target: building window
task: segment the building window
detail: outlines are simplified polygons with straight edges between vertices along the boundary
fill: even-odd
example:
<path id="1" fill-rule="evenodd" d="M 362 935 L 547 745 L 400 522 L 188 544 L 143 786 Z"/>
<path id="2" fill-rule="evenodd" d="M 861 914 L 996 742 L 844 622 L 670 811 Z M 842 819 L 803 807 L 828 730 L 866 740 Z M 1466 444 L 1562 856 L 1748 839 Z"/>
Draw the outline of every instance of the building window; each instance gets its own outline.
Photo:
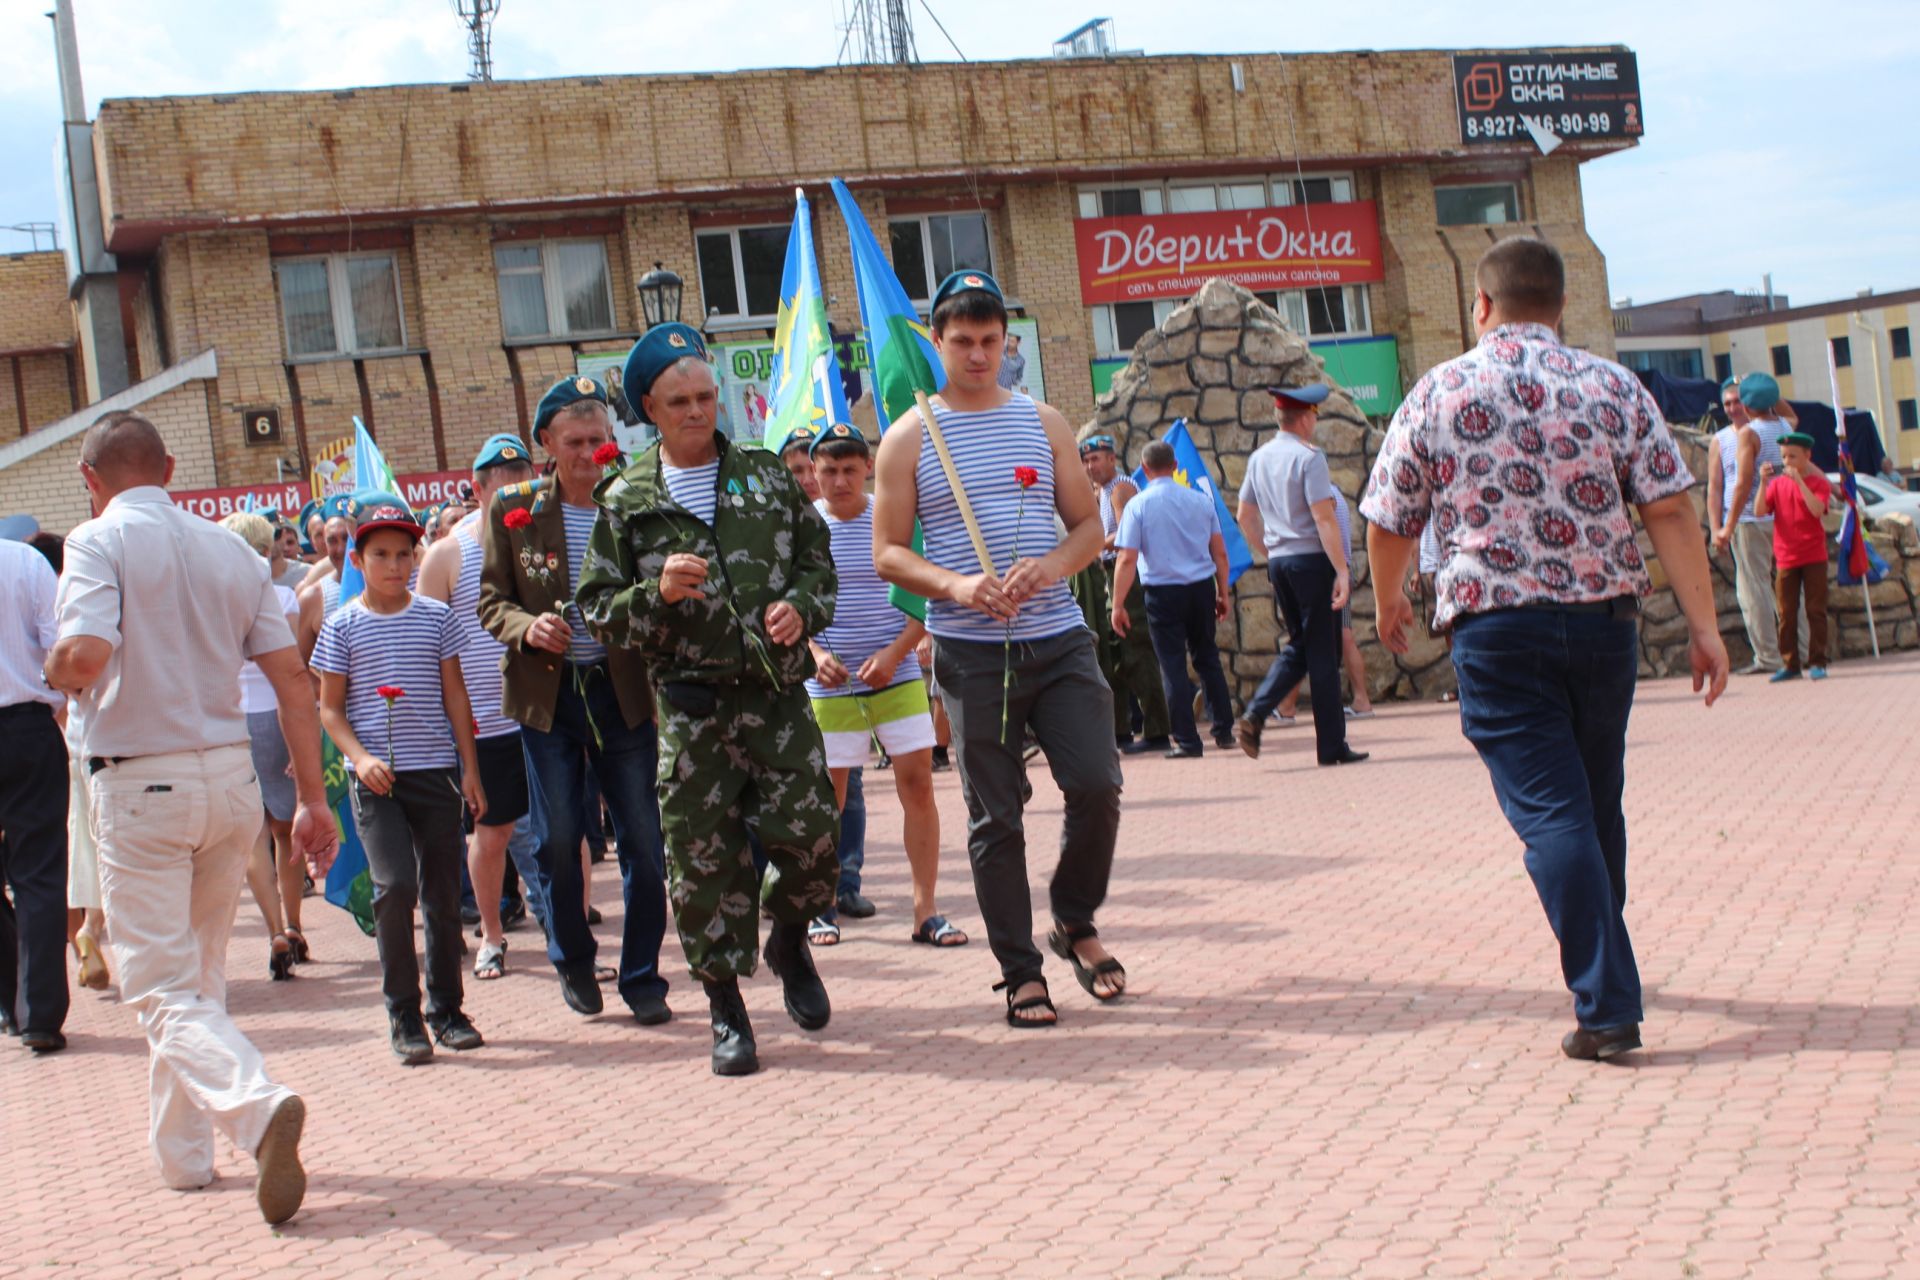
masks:
<path id="1" fill-rule="evenodd" d="M 1788 376 L 1792 373 L 1790 351 L 1788 345 L 1771 346 L 1771 363 L 1775 376 Z"/>
<path id="2" fill-rule="evenodd" d="M 955 271 L 971 269 L 991 274 L 993 269 L 987 215 L 980 213 L 956 213 L 891 219 L 889 225 L 894 270 L 911 299 L 923 303 L 929 299 L 939 282 Z"/>
<path id="3" fill-rule="evenodd" d="M 1620 351 L 1620 362 L 1630 370 L 1658 372 L 1670 378 L 1698 380 L 1703 376 L 1701 354 L 1697 348 Z M 1730 370 L 1730 357 L 1721 357 L 1728 360 Z"/>
<path id="4" fill-rule="evenodd" d="M 707 316 L 731 319 L 763 319 L 770 323 L 778 311 L 779 293 L 790 229 L 789 225 L 735 228 L 697 233 L 696 244 L 703 300 Z"/>
<path id="5" fill-rule="evenodd" d="M 1519 205 L 1517 188 L 1512 184 L 1490 184 L 1486 185 L 1435 187 L 1437 222 L 1443 226 L 1502 224 L 1519 221 Z"/>
<path id="6" fill-rule="evenodd" d="M 1273 182 L 1273 205 L 1292 205 L 1351 201 L 1353 197 L 1353 183 L 1350 175 L 1335 174 L 1275 178 Z"/>
<path id="7" fill-rule="evenodd" d="M 1899 426 L 1902 431 L 1913 431 L 1920 430 L 1920 401 L 1910 398 L 1897 401 L 1897 413 Z"/>
<path id="8" fill-rule="evenodd" d="M 553 240 L 497 244 L 494 251 L 504 334 L 510 340 L 571 337 L 576 335 L 611 332 L 614 328 L 612 295 L 604 241 L 590 240 Z"/>
<path id="9" fill-rule="evenodd" d="M 403 349 L 405 340 L 397 272 L 392 254 L 337 254 L 320 257 L 284 259 L 275 262 L 288 354 L 292 359 L 363 354 Z"/>
<path id="10" fill-rule="evenodd" d="M 1353 285 L 1276 293 L 1262 292 L 1254 295 L 1281 314 L 1290 330 L 1316 338 L 1362 335 L 1370 332 L 1370 300 L 1366 286 Z M 1145 334 L 1162 323 L 1189 299 L 1161 299 L 1095 306 L 1091 309 L 1096 355 L 1106 357 L 1125 355 Z"/>
<path id="11" fill-rule="evenodd" d="M 1156 187 L 1143 187 L 1082 188 L 1078 194 L 1079 216 L 1084 218 L 1126 216 L 1149 214 L 1157 215 L 1165 211 L 1163 189 Z"/>
<path id="12" fill-rule="evenodd" d="M 1845 368 L 1851 366 L 1850 338 L 1844 336 L 1830 339 L 1834 363 L 1836 368 Z"/>
<path id="13" fill-rule="evenodd" d="M 1910 329 L 1905 326 L 1890 329 L 1889 334 L 1893 359 L 1910 359 L 1912 355 Z"/>
<path id="14" fill-rule="evenodd" d="M 1730 353 L 1722 353 L 1714 355 L 1714 377 L 1716 381 L 1723 384 L 1732 378 L 1733 374 L 1732 358 Z"/>
<path id="15" fill-rule="evenodd" d="M 1266 207 L 1268 203 L 1267 185 L 1264 179 L 1193 186 L 1170 186 L 1167 192 L 1167 210 L 1174 213 L 1244 210 Z"/>

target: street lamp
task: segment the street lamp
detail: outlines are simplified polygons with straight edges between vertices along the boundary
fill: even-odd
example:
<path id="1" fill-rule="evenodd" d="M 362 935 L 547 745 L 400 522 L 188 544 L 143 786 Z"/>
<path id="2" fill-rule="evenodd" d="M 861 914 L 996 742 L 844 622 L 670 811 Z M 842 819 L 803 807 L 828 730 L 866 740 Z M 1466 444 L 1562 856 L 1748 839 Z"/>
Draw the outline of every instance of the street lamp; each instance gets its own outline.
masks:
<path id="1" fill-rule="evenodd" d="M 677 274 L 663 269 L 662 262 L 656 261 L 653 268 L 635 284 L 640 297 L 645 329 L 649 330 L 663 323 L 678 322 L 681 317 L 683 281 Z"/>

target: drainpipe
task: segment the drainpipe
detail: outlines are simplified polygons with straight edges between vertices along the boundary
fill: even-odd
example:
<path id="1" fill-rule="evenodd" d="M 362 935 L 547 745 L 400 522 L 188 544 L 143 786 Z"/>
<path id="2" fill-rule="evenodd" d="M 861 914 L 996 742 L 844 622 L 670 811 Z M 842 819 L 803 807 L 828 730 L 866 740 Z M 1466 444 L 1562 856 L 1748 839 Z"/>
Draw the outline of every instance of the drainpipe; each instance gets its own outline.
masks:
<path id="1" fill-rule="evenodd" d="M 78 304 L 82 325 L 81 339 L 89 402 L 114 394 L 131 383 L 120 298 L 117 260 L 106 248 L 92 138 L 92 126 L 87 119 L 71 0 L 55 0 L 53 23 L 63 121 L 63 200 L 68 223 L 67 252 L 70 297 Z"/>

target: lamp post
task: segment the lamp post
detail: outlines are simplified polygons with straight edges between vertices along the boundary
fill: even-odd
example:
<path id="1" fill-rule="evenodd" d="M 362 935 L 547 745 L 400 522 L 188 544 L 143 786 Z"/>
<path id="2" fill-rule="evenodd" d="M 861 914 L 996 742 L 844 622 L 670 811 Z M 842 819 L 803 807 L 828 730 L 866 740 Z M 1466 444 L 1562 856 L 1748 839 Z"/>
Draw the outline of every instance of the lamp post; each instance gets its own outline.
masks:
<path id="1" fill-rule="evenodd" d="M 653 269 L 644 275 L 635 285 L 641 302 L 645 330 L 649 330 L 663 323 L 677 322 L 681 319 L 683 281 L 677 274 L 664 269 L 661 262 L 655 261 Z"/>

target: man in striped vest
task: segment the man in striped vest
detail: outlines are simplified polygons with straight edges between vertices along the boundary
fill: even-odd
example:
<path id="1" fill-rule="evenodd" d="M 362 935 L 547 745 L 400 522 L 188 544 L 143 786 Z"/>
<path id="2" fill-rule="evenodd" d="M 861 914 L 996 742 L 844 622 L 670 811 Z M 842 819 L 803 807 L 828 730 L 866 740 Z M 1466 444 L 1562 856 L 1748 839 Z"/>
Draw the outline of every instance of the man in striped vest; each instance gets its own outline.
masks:
<path id="1" fill-rule="evenodd" d="M 927 599 L 936 676 L 959 749 L 958 765 L 969 813 L 969 849 L 978 901 L 1007 995 L 1009 1024 L 1023 1029 L 1050 1026 L 1057 1020 L 1033 937 L 1024 834 L 1023 736 L 1033 732 L 1064 795 L 1061 856 L 1051 882 L 1052 950 L 1070 962 L 1081 985 L 1098 1000 L 1113 1000 L 1125 991 L 1125 972 L 1098 939 L 1093 920 L 1106 895 L 1118 826 L 1121 773 L 1110 731 L 1113 695 L 1101 673 L 1093 638 L 1065 581 L 1096 558 L 1103 537 L 1094 488 L 1083 477 L 1071 428 L 1057 410 L 997 384 L 1007 316 L 1000 286 L 982 271 L 949 275 L 932 298 L 932 334 L 948 383 L 932 407 L 937 436 L 914 411 L 899 417 L 879 448 L 874 519 L 875 564 L 881 577 Z M 916 518 L 924 530 L 924 556 L 912 548 Z M 1055 536 L 1055 513 L 1067 528 L 1064 541 Z"/>

